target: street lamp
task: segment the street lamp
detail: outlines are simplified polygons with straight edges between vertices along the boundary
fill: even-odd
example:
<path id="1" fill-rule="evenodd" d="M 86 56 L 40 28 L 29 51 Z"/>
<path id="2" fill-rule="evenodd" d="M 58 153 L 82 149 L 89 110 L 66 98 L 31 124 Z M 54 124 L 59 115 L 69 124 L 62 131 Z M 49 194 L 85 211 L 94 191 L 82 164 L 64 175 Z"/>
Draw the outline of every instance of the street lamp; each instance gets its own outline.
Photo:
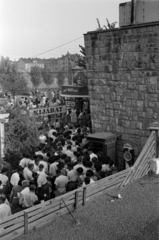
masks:
<path id="1" fill-rule="evenodd" d="M 4 149 L 4 123 L 7 123 L 8 121 L 9 113 L 4 113 L 6 114 L 0 114 L 0 171 L 2 168 L 2 159 L 4 155 L 4 151 L 3 153 Z"/>

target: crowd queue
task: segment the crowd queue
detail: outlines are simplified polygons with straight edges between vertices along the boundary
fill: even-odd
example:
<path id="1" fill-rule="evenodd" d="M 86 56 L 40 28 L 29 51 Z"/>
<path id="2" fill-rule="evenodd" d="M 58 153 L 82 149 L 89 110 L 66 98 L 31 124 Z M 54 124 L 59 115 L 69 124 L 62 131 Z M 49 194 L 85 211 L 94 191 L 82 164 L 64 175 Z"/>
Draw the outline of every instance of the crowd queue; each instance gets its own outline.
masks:
<path id="1" fill-rule="evenodd" d="M 85 126 L 81 127 L 77 123 L 75 127 L 69 127 L 66 125 L 63 129 L 51 126 L 45 137 L 40 140 L 42 140 L 35 152 L 34 156 L 29 156 L 24 153 L 22 158 L 19 163 L 17 171 L 11 174 L 10 170 L 7 163 L 4 164 L 0 174 L 0 220 L 1 220 L 10 215 L 33 206 L 42 202 L 61 195 L 76 189 L 93 183 L 111 174 L 115 173 L 117 170 L 113 162 L 109 157 L 103 158 L 103 152 L 94 153 L 92 147 L 87 139 L 87 135 L 89 132 L 89 128 Z"/>

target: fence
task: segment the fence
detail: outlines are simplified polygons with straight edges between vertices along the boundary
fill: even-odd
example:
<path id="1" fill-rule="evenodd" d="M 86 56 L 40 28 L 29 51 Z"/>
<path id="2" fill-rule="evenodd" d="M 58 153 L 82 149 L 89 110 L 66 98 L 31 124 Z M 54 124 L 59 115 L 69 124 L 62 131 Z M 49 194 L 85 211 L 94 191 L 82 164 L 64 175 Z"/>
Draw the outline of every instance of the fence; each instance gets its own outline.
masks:
<path id="1" fill-rule="evenodd" d="M 149 170 L 149 162 L 155 155 L 156 149 L 155 132 L 153 131 L 150 135 L 144 147 L 136 161 L 133 167 L 127 169 L 105 178 L 83 188 L 79 188 L 66 194 L 56 198 L 32 207 L 24 211 L 22 211 L 11 216 L 0 222 L 0 239 L 3 240 L 13 239 L 23 234 L 28 234 L 28 231 L 33 230 L 42 226 L 67 213 L 76 210 L 80 204 L 84 206 L 87 202 L 92 200 L 97 197 L 114 189 L 118 189 L 135 180 L 147 174 Z"/>
<path id="2" fill-rule="evenodd" d="M 131 169 L 126 177 L 123 182 L 121 186 L 120 186 L 121 188 L 125 186 L 130 182 L 134 182 L 133 181 L 142 177 L 148 173 L 150 169 L 150 164 L 149 164 L 151 159 L 153 159 L 156 155 L 156 148 L 157 150 L 156 143 L 156 135 L 155 131 L 152 131 L 145 145 L 137 159 L 134 165 Z"/>

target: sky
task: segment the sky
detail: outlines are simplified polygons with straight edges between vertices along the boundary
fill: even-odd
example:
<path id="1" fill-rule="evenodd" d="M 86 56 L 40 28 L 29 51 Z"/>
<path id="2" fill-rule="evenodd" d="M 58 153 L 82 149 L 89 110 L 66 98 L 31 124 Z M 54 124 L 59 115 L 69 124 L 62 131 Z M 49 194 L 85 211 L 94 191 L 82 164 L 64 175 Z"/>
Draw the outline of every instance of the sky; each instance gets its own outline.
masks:
<path id="1" fill-rule="evenodd" d="M 115 22 L 119 23 L 119 4 L 127 1 L 125 0 L 53 0 L 0 0 L 0 56 L 8 57 L 12 60 L 17 60 L 22 57 L 25 58 L 32 57 L 47 58 L 56 58 L 60 57 L 68 52 L 72 53 L 79 53 L 79 44 L 84 46 L 84 41 L 83 34 L 97 29 L 98 25 L 96 19 L 99 19 L 101 26 L 106 25 L 106 17 L 110 23 Z M 50 52 L 43 53 L 47 51 Z M 65 46 L 60 47 L 61 45 Z"/>

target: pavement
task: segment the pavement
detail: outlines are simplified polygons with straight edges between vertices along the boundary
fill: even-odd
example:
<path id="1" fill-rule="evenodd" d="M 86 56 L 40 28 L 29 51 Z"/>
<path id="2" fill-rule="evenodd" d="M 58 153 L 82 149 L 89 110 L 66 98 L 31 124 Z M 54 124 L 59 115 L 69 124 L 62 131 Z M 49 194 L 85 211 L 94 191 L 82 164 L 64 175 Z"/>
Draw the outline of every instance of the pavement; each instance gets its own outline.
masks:
<path id="1" fill-rule="evenodd" d="M 58 219 L 33 232 L 32 230 L 27 236 L 21 236 L 16 240 L 89 240 L 159 240 L 159 176 L 145 176 L 145 177 L 135 182 L 128 185 L 120 191 L 111 192 L 103 195 L 90 202 L 87 202 L 85 207 L 80 206 L 73 214 L 79 224 L 75 224 L 75 223 L 69 214 L 65 215 Z M 114 199 L 113 197 L 120 193 L 121 195 L 122 199 Z"/>

